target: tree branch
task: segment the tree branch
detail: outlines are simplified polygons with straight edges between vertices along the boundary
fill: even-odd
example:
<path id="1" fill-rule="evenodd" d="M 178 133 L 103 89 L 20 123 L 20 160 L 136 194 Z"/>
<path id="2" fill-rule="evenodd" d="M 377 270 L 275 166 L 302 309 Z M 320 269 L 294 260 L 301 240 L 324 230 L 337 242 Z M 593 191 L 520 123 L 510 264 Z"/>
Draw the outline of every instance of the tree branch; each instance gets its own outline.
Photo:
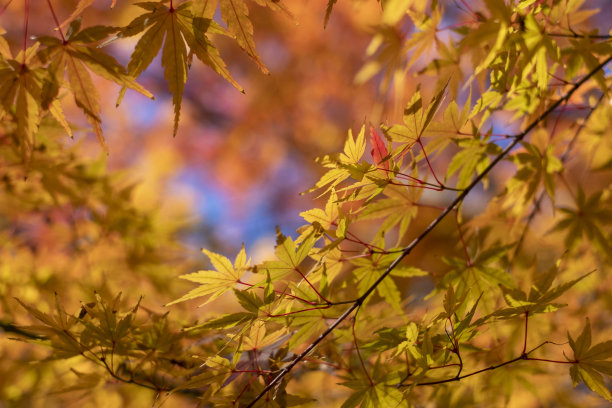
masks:
<path id="1" fill-rule="evenodd" d="M 462 202 L 465 198 L 500 161 L 506 157 L 527 135 L 565 101 L 569 100 L 576 90 L 580 87 L 612 60 L 611 55 L 591 71 L 579 81 L 562 97 L 555 102 L 521 132 L 514 137 L 512 142 L 499 154 L 491 162 L 470 184 L 464 191 L 460 192 L 456 198 L 444 209 L 440 215 L 431 222 L 425 230 L 413 240 L 387 268 L 381 276 L 340 316 L 323 332 L 284 368 L 278 374 L 246 407 L 249 408 L 253 406 L 301 361 L 326 337 L 359 307 L 376 289 L 381 283 L 417 245 L 421 243 L 424 239 L 456 206 Z M 456 381 L 483 371 L 491 370 L 525 358 L 524 355 L 513 360 L 456 378 L 444 382 Z"/>

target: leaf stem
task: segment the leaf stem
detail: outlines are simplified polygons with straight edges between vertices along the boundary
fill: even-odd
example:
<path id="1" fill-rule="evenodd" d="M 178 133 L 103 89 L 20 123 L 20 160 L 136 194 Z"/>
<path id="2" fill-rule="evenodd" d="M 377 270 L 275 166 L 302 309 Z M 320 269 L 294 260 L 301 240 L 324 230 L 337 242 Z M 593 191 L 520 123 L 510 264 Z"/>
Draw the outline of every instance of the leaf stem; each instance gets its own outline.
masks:
<path id="1" fill-rule="evenodd" d="M 528 323 L 529 311 L 525 311 L 525 321 L 524 338 L 524 342 L 522 351 L 521 355 L 526 355 L 527 344 L 528 328 Z"/>
<path id="2" fill-rule="evenodd" d="M 473 264 L 470 255 L 469 255 L 465 239 L 461 229 L 461 226 L 459 220 L 459 212 L 456 208 L 455 213 L 455 218 L 460 239 L 461 244 L 463 248 L 465 256 L 466 256 L 467 266 L 472 268 Z"/>
<path id="3" fill-rule="evenodd" d="M 439 181 L 433 168 L 430 162 L 425 149 L 420 138 L 418 138 L 417 141 L 421 149 L 426 160 L 428 166 L 433 175 L 434 179 L 438 182 L 439 186 L 443 188 L 443 183 Z"/>
<path id="4" fill-rule="evenodd" d="M 47 0 L 48 5 L 51 12 L 58 31 L 64 44 L 68 43 L 67 42 L 62 30 L 58 19 L 50 0 Z"/>
<path id="5" fill-rule="evenodd" d="M 12 1 L 13 0 L 8 0 L 8 2 L 4 5 L 5 6 L 1 8 L 3 9 L 0 9 L 0 15 L 1 17 L 11 3 Z"/>
<path id="6" fill-rule="evenodd" d="M 29 0 L 25 0 L 24 19 L 24 23 L 23 44 L 23 54 L 22 67 L 25 67 L 26 60 L 27 38 L 29 20 L 30 2 Z"/>
<path id="7" fill-rule="evenodd" d="M 267 316 L 272 318 L 279 317 L 283 317 L 291 315 L 305 312 L 309 311 L 316 310 L 328 309 L 330 306 L 330 304 L 325 304 L 325 306 L 319 307 L 315 307 L 303 309 L 298 310 L 279 314 L 267 314 Z"/>
<path id="8" fill-rule="evenodd" d="M 357 354 L 359 360 L 361 364 L 362 369 L 369 381 L 370 385 L 370 386 L 374 387 L 374 383 L 367 370 L 363 359 L 361 354 L 356 335 L 355 331 L 355 327 L 357 319 L 357 318 L 360 308 L 358 308 L 352 320 L 352 331 L 353 341 Z"/>
<path id="9" fill-rule="evenodd" d="M 318 305 L 318 303 L 313 301 L 309 301 L 298 296 L 287 293 L 285 291 L 281 291 L 276 289 L 272 290 L 277 294 L 282 295 L 284 295 L 295 299 L 302 302 L 306 303 L 310 305 Z M 251 288 L 256 288 L 265 290 L 265 287 L 261 286 L 258 286 L 239 280 L 235 283 L 240 284 L 247 286 Z"/>
<path id="10" fill-rule="evenodd" d="M 323 296 L 307 278 L 298 267 L 295 267 L 295 270 L 301 275 L 304 280 L 313 290 L 319 297 L 321 299 L 327 304 L 329 305 L 331 302 Z"/>

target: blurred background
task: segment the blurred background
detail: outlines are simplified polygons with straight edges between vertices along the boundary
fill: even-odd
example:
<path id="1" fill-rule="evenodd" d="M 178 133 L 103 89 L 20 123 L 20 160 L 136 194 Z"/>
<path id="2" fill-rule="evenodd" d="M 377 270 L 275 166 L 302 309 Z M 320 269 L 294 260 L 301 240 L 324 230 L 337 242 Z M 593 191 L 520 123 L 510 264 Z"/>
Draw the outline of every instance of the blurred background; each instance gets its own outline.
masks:
<path id="1" fill-rule="evenodd" d="M 56 292 L 69 313 L 74 313 L 97 292 L 113 298 L 121 290 L 125 304 L 132 305 L 144 294 L 143 304 L 153 313 L 166 313 L 164 305 L 194 287 L 175 277 L 209 266 L 200 249 L 204 247 L 233 259 L 243 243 L 255 263 L 273 255 L 277 225 L 288 236 L 305 223 L 298 213 L 323 204 L 314 194 L 299 195 L 313 186 L 324 171 L 314 158 L 341 150 L 349 128 L 356 132 L 365 123 L 400 123 L 403 107 L 420 82 L 423 94 L 430 96 L 449 74 L 423 70 L 439 50 L 433 45 L 396 86 L 387 83 L 385 71 L 375 72 L 368 81 L 355 81 L 367 60 L 366 51 L 381 15 L 380 3 L 372 0 L 338 1 L 326 29 L 323 25 L 327 0 L 286 1 L 292 17 L 249 3 L 257 49 L 270 72 L 267 76 L 227 37 L 212 38 L 234 78 L 246 91 L 242 94 L 198 60 L 193 62 L 186 82 L 178 134 L 173 138 L 173 109 L 159 56 L 137 80 L 155 95 L 154 102 L 130 90 L 119 107 L 115 107 L 119 86 L 95 76 L 100 97 L 102 125 L 109 152 L 105 153 L 70 96 L 61 100 L 68 118 L 75 126 L 72 140 L 54 123 L 44 124 L 56 135 L 46 143 L 45 153 L 55 161 L 48 163 L 40 151 L 34 155 L 30 167 L 20 165 L 3 128 L 0 206 L 0 317 L 8 335 L 0 334 L 0 407 L 89 406 L 151 406 L 153 393 L 132 386 L 100 387 L 87 396 L 78 389 L 68 393 L 56 393 L 58 378 L 72 384 L 74 373 L 52 364 L 32 367 L 29 362 L 46 358 L 46 351 L 9 340 L 11 324 L 31 324 L 13 298 L 51 311 Z M 461 255 L 455 220 L 448 220 L 410 259 L 428 271 L 442 266 L 441 256 Z M 83 26 L 98 24 L 125 26 L 143 11 L 129 2 L 121 0 L 110 10 L 110 1 L 95 1 L 83 15 Z M 27 2 L 2 0 L 0 25 L 14 55 L 21 49 Z M 463 208 L 468 217 L 483 210 L 489 198 L 502 190 L 514 167 L 505 162 L 491 177 L 491 189 L 475 191 Z M 29 2 L 28 45 L 39 35 L 52 35 L 55 26 L 46 1 Z M 170 312 L 179 324 L 187 325 L 232 307 L 222 301 L 194 311 L 197 301 L 172 307 Z M 111 42 L 106 48 L 125 67 L 138 37 Z M 441 27 L 460 25 L 473 17 L 456 2 L 449 2 Z M 429 279 L 415 280 L 401 288 L 421 298 L 434 287 Z M 500 113 L 492 123 L 494 133 L 513 133 L 519 125 Z M 60 22 L 73 13 L 77 0 L 53 0 L 53 6 Z M 587 21 L 592 28 L 609 25 L 610 11 L 606 9 Z M 436 208 L 424 209 L 414 226 L 416 232 L 438 213 Z M 435 207 L 448 202 L 455 194 L 426 195 L 425 202 Z M 608 175 L 593 176 L 591 187 L 610 184 Z M 562 132 L 579 114 L 562 117 L 557 125 Z M 559 256 L 559 241 L 551 240 L 548 260 Z M 448 156 L 439 156 L 433 164 L 444 173 Z M 327 377 L 315 372 L 312 387 L 315 391 Z M 460 83 L 470 72 L 452 71 L 453 81 Z M 461 107 L 468 95 L 451 85 Z M 178 397 L 165 406 L 192 406 Z M 357 232 L 367 239 L 373 235 L 372 225 Z M 408 19 L 399 32 L 407 35 L 414 30 Z M 448 46 L 453 35 L 450 29 L 439 36 Z M 503 209 L 498 212 L 499 225 L 489 227 L 505 229 Z M 329 406 L 334 406 L 335 394 L 344 392 L 330 388 Z M 482 90 L 483 83 L 473 88 L 472 102 Z M 561 194 L 558 203 L 571 202 L 571 196 Z M 75 361 L 73 368 L 86 370 L 88 365 Z M 567 174 L 571 185 L 581 173 Z M 611 300 L 597 297 L 609 309 Z M 596 291 L 594 283 L 581 290 Z M 577 265 L 574 269 L 585 269 L 593 265 Z"/>

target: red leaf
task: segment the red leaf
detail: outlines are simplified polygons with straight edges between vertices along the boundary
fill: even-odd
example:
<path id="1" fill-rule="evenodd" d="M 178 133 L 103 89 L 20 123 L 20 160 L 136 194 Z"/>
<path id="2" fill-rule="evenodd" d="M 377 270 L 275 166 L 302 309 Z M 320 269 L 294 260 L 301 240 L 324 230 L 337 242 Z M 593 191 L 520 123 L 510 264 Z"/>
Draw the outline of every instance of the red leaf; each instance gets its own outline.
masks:
<path id="1" fill-rule="evenodd" d="M 388 154 L 388 151 L 384 142 L 375 129 L 372 125 L 370 125 L 371 143 L 372 147 L 371 154 L 375 164 L 378 167 L 389 171 L 389 163 L 387 158 Z"/>

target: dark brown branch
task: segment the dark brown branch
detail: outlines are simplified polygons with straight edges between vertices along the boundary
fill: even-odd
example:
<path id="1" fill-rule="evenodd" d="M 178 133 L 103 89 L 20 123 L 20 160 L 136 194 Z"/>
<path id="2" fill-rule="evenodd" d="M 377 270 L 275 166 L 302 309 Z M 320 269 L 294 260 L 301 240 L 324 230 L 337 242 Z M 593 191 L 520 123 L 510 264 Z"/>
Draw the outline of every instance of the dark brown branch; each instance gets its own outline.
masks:
<path id="1" fill-rule="evenodd" d="M 466 197 L 499 162 L 503 159 L 537 126 L 542 122 L 556 109 L 573 95 L 575 91 L 612 60 L 611 55 L 579 81 L 561 98 L 556 101 L 521 132 L 515 136 L 513 141 L 497 156 L 491 162 L 471 183 L 468 187 L 457 196 L 428 227 L 407 246 L 402 251 L 398 257 L 390 264 L 384 272 L 354 303 L 308 346 L 285 367 L 266 386 L 246 407 L 252 407 L 270 390 L 317 346 L 321 341 L 331 333 L 367 299 L 376 289 L 380 284 L 399 264 L 454 208 L 463 201 Z M 524 358 L 519 356 L 518 358 L 480 371 L 491 370 Z M 479 373 L 475 372 L 448 381 L 454 381 Z"/>
<path id="2" fill-rule="evenodd" d="M 408 384 L 399 384 L 400 387 L 414 385 L 418 386 L 437 385 L 461 380 L 487 371 L 491 371 L 522 360 L 527 361 L 536 361 L 560 364 L 576 364 L 578 361 L 565 361 L 537 358 L 528 357 L 529 355 L 542 346 L 552 342 L 545 342 L 527 352 L 523 352 L 520 356 L 504 362 L 486 367 L 461 376 L 457 376 L 450 378 L 407 385 Z"/>

